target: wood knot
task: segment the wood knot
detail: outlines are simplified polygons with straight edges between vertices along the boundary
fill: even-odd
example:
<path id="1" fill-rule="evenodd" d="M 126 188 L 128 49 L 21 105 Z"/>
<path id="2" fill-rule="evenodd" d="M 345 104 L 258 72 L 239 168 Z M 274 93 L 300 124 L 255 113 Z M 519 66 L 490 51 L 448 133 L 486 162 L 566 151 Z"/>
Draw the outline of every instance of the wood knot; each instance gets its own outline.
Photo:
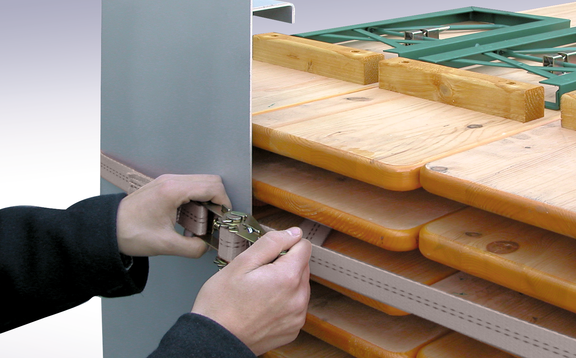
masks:
<path id="1" fill-rule="evenodd" d="M 517 242 L 509 241 L 495 241 L 490 243 L 489 243 L 486 248 L 489 252 L 497 254 L 508 254 L 514 252 L 518 250 L 520 246 Z"/>

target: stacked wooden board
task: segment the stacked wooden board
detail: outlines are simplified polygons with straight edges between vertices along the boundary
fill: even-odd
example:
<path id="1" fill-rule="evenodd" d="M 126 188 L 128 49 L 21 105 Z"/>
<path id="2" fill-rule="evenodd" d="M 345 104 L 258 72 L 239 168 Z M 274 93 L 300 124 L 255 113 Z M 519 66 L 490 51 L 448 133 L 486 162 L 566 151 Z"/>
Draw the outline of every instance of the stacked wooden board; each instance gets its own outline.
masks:
<path id="1" fill-rule="evenodd" d="M 325 247 L 385 269 L 506 314 L 550 329 L 571 337 L 576 337 L 574 273 L 569 253 L 576 249 L 576 241 L 560 234 L 573 236 L 572 217 L 563 210 L 551 220 L 553 211 L 567 208 L 557 203 L 537 202 L 549 193 L 563 203 L 571 203 L 569 186 L 570 152 L 559 155 L 565 147 L 542 154 L 548 143 L 561 142 L 556 135 L 541 144 L 524 145 L 527 153 L 511 150 L 508 156 L 498 148 L 519 148 L 529 133 L 560 132 L 564 143 L 575 143 L 569 139 L 575 134 L 559 127 L 560 112 L 543 110 L 542 117 L 525 122 L 516 115 L 486 113 L 393 91 L 381 84 L 369 84 L 366 67 L 373 67 L 370 51 L 351 46 L 348 51 L 322 46 L 320 53 L 331 58 L 332 64 L 340 58 L 365 64 L 364 71 L 352 66 L 354 77 L 362 72 L 362 80 L 343 81 L 341 75 L 348 66 L 335 67 L 340 77 L 327 75 L 316 57 L 307 57 L 311 44 L 298 40 L 297 52 L 273 50 L 296 65 L 281 63 L 284 67 L 260 61 L 275 62 L 262 49 L 268 41 L 290 41 L 285 36 L 267 34 L 265 38 L 255 38 L 255 46 L 253 110 L 254 145 L 266 151 L 254 150 L 254 195 L 257 199 L 296 214 L 298 218 L 282 213 L 263 218 L 271 227 L 282 228 L 278 215 L 292 224 L 305 217 L 336 229 L 325 243 Z M 455 357 L 510 356 L 506 353 L 351 291 L 333 282 L 313 277 L 324 286 L 314 285 L 305 331 L 344 351 L 329 351 L 336 357 L 350 355 L 358 357 Z M 309 337 L 268 355 L 283 357 L 304 356 L 308 345 L 318 348 L 318 343 Z M 515 187 L 528 187 L 536 205 L 526 208 L 526 199 L 510 210 L 509 205 L 518 194 Z M 533 12 L 562 17 L 574 13 L 575 4 L 567 4 Z M 527 171 L 542 163 L 549 163 L 546 174 L 536 179 Z M 540 152 L 540 157 L 526 169 L 522 168 L 532 152 Z M 457 72 L 459 82 L 470 83 L 477 79 Z M 450 85 L 449 98 L 463 98 L 456 87 Z M 491 183 L 499 189 L 484 190 L 475 185 Z M 528 106 L 522 103 L 514 112 L 526 115 Z M 502 175 L 514 188 L 504 187 L 497 179 Z M 506 216 L 544 228 L 540 229 L 502 217 Z M 522 85 L 508 81 L 509 92 Z M 517 164 L 507 173 L 506 159 Z M 522 87 L 522 96 L 533 90 L 531 85 Z M 392 65 L 409 66 L 400 59 L 394 59 Z M 499 215 L 464 206 L 460 203 L 492 211 Z M 559 174 L 566 184 L 550 181 Z M 409 334 L 418 331 L 418 327 L 425 327 L 425 334 Z"/>

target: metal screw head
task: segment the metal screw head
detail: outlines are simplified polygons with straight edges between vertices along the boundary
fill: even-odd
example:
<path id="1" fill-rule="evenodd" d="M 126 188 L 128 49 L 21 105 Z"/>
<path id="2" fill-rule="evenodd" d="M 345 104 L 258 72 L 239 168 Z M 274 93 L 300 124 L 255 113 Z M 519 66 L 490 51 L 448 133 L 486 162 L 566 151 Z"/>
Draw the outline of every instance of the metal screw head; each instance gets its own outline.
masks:
<path id="1" fill-rule="evenodd" d="M 448 168 L 447 167 L 439 166 L 433 166 L 429 168 L 431 169 L 430 170 L 442 173 L 446 173 L 448 170 Z"/>

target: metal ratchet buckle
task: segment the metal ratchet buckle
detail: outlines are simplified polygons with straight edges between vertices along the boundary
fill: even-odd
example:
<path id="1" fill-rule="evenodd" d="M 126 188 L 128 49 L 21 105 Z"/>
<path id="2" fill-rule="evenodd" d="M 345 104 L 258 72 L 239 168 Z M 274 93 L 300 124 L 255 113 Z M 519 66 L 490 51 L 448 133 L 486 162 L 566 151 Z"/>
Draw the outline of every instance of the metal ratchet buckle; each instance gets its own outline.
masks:
<path id="1" fill-rule="evenodd" d="M 218 250 L 220 231 L 225 230 L 238 236 L 248 241 L 249 245 L 253 244 L 257 240 L 266 232 L 251 215 L 241 212 L 231 210 L 223 205 L 206 202 L 199 203 L 207 208 L 209 212 L 213 214 L 213 219 L 208 221 L 213 225 L 208 231 L 208 237 L 204 240 L 213 248 Z M 217 256 L 214 263 L 221 269 L 229 263 Z"/>

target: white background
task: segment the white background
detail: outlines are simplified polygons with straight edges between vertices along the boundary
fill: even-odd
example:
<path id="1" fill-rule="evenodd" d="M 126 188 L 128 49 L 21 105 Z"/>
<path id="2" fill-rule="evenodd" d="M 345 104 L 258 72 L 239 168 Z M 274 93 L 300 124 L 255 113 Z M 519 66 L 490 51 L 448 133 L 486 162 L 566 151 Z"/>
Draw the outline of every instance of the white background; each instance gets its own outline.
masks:
<path id="1" fill-rule="evenodd" d="M 56 208 L 65 208 L 77 201 L 99 194 L 99 146 L 100 0 L 0 0 L 0 208 L 15 205 L 32 205 Z M 365 0 L 295 0 L 297 24 L 292 25 L 282 24 L 266 19 L 254 18 L 254 33 L 275 31 L 289 34 L 472 5 L 516 11 L 567 2 L 524 0 L 503 1 L 485 0 L 470 4 L 459 1 L 422 1 L 400 2 Z M 100 311 L 99 298 L 80 307 L 0 335 L 0 357 L 21 357 L 102 358 Z"/>

